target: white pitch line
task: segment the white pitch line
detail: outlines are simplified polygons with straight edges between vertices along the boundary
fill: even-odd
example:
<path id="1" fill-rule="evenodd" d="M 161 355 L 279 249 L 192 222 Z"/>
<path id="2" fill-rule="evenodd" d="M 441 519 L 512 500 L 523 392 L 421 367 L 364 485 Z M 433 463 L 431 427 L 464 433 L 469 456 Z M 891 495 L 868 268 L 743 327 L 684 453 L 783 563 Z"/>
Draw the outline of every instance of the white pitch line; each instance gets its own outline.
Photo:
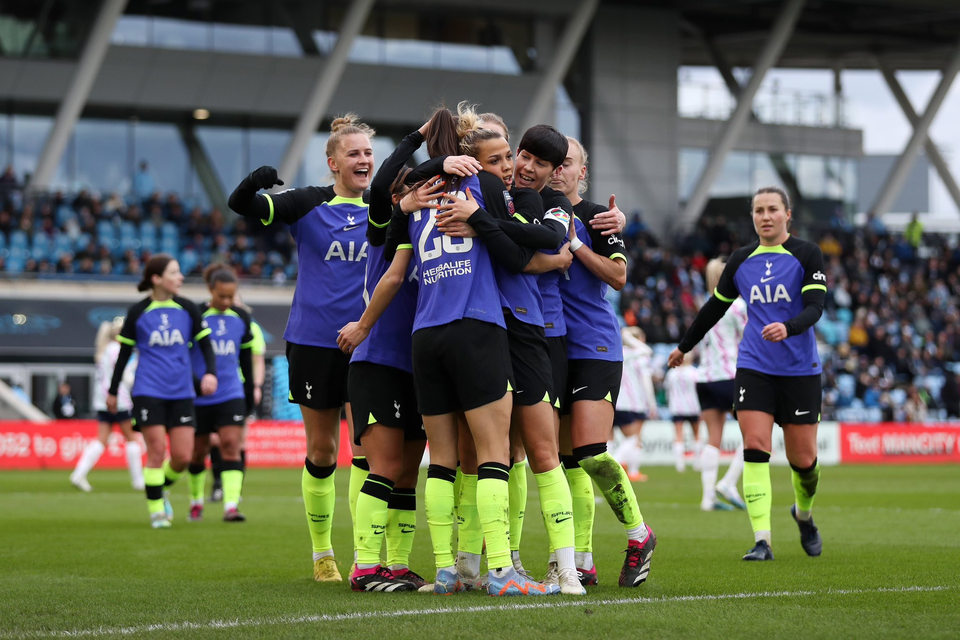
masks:
<path id="1" fill-rule="evenodd" d="M 131 635 L 150 632 L 180 632 L 315 623 L 332 623 L 348 621 L 437 615 L 560 609 L 564 608 L 631 605 L 644 604 L 649 605 L 692 602 L 721 601 L 760 598 L 780 598 L 897 593 L 921 593 L 953 590 L 956 586 L 912 586 L 897 588 L 853 589 L 747 592 L 731 594 L 707 594 L 650 598 L 646 597 L 593 600 L 586 599 L 542 600 L 512 604 L 405 610 L 371 611 L 337 614 L 319 614 L 300 616 L 285 616 L 273 618 L 261 618 L 165 623 L 126 627 L 101 627 L 97 628 L 47 632 L 36 631 L 19 634 L 3 634 L 0 638 L 66 638 L 111 635 Z"/>

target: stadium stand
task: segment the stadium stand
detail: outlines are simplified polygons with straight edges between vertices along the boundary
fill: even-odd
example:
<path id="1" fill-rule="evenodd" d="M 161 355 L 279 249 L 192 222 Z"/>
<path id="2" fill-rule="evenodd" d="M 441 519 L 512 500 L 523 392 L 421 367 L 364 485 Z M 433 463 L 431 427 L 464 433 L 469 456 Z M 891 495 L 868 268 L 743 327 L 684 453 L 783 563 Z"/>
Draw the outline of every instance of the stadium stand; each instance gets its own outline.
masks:
<path id="1" fill-rule="evenodd" d="M 830 285 L 824 315 L 816 327 L 825 371 L 823 418 L 851 421 L 917 421 L 960 417 L 960 246 L 955 235 L 888 232 L 881 221 L 872 218 L 856 229 L 839 216 L 824 227 L 803 230 L 804 236 L 816 239 L 824 253 Z M 105 201 L 97 194 L 84 191 L 71 195 L 58 192 L 25 200 L 15 177 L 9 171 L 0 178 L 0 273 L 52 278 L 138 279 L 144 260 L 159 250 L 177 257 L 185 274 L 199 276 L 206 264 L 219 261 L 232 263 L 243 278 L 281 282 L 297 277 L 295 249 L 288 232 L 248 227 L 245 220 L 215 209 L 207 210 L 182 202 L 177 195 L 154 192 L 145 199 L 111 193 Z M 728 255 L 751 237 L 747 220 L 734 223 L 722 217 L 702 219 L 693 233 L 677 239 L 675 251 L 660 247 L 636 213 L 623 231 L 631 264 L 627 286 L 611 298 L 624 324 L 641 327 L 655 350 L 657 371 L 663 370 L 667 355 L 693 319 L 706 294 L 702 272 L 710 256 Z M 273 362 L 273 418 L 285 418 L 287 388 L 285 362 L 279 357 Z"/>

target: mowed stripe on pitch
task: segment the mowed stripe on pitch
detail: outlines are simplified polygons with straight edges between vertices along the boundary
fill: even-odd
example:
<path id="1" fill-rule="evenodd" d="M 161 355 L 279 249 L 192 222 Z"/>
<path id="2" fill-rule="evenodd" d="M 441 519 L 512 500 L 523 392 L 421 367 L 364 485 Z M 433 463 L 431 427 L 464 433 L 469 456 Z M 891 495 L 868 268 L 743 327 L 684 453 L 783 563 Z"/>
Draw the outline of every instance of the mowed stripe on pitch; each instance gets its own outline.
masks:
<path id="1" fill-rule="evenodd" d="M 1 638 L 79 637 L 113 635 L 130 635 L 154 632 L 175 632 L 321 623 L 404 617 L 513 611 L 558 609 L 588 605 L 592 607 L 601 606 L 650 605 L 661 604 L 771 598 L 797 598 L 815 596 L 836 596 L 874 594 L 893 594 L 939 592 L 955 589 L 954 585 L 938 586 L 914 586 L 895 588 L 810 590 L 747 592 L 731 594 L 707 594 L 653 598 L 641 597 L 593 600 L 587 599 L 542 600 L 483 606 L 439 608 L 425 608 L 409 610 L 371 611 L 337 614 L 325 614 L 225 620 L 214 620 L 202 622 L 173 622 L 127 627 L 107 627 L 47 632 L 38 631 L 19 634 L 2 634 Z"/>

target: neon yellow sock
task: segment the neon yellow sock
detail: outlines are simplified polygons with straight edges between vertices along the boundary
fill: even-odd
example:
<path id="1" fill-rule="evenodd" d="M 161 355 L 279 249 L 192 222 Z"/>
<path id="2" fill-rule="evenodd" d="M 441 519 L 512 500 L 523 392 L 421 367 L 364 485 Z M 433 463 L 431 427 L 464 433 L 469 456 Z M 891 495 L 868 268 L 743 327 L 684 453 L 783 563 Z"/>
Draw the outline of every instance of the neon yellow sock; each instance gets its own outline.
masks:
<path id="1" fill-rule="evenodd" d="M 527 478 L 527 459 L 515 463 L 509 472 L 509 479 L 508 483 L 510 507 L 510 545 L 511 551 L 519 551 L 520 547 L 528 493 Z"/>
<path id="2" fill-rule="evenodd" d="M 319 467 L 306 460 L 302 476 L 302 493 L 305 505 L 306 515 L 314 552 L 317 553 L 332 550 L 331 529 L 336 501 L 335 486 L 335 464 L 328 467 Z"/>
<path id="3" fill-rule="evenodd" d="M 770 517 L 772 501 L 772 491 L 769 462 L 754 462 L 744 461 L 743 484 L 744 498 L 747 504 L 747 509 L 754 532 L 771 530 L 771 521 Z"/>
<path id="4" fill-rule="evenodd" d="M 349 506 L 351 517 L 351 521 L 355 531 L 357 522 L 356 509 L 358 497 L 369 472 L 369 466 L 365 457 L 354 456 L 350 468 L 350 473 L 348 491 Z"/>
<path id="5" fill-rule="evenodd" d="M 632 484 L 621 466 L 608 451 L 601 454 L 583 459 L 578 462 L 600 489 L 609 505 L 626 530 L 635 529 L 643 525 L 643 519 Z"/>
<path id="6" fill-rule="evenodd" d="M 462 474 L 458 526 L 458 551 L 470 553 L 478 555 L 482 553 L 483 545 L 483 530 L 477 506 L 478 495 L 477 494 L 478 476 L 473 474 Z"/>
<path id="7" fill-rule="evenodd" d="M 169 458 L 164 460 L 162 467 L 162 472 L 163 470 L 165 480 L 164 485 L 169 486 L 175 483 L 184 474 L 185 470 L 178 471 L 174 471 L 170 465 L 170 461 Z"/>
<path id="8" fill-rule="evenodd" d="M 147 496 L 148 508 L 149 513 L 163 513 L 165 509 L 162 494 L 164 482 L 164 473 L 162 468 L 152 468 L 146 467 L 143 471 L 145 488 Z"/>
<path id="9" fill-rule="evenodd" d="M 191 501 L 202 502 L 204 497 L 206 469 L 204 469 L 197 473 L 189 473 L 189 484 Z"/>
<path id="10" fill-rule="evenodd" d="M 550 543 L 551 551 L 574 546 L 575 538 L 573 507 L 570 488 L 567 482 L 562 466 L 557 466 L 553 470 L 535 475 L 540 499 L 540 504 Z"/>
<path id="11" fill-rule="evenodd" d="M 570 488 L 573 508 L 575 539 L 575 551 L 580 552 L 592 552 L 593 531 L 595 515 L 595 498 L 593 481 L 584 469 L 578 466 L 574 468 L 565 468 L 565 472 Z"/>
<path id="12" fill-rule="evenodd" d="M 815 461 L 813 465 L 807 469 L 796 469 L 791 464 L 792 482 L 794 488 L 796 505 L 798 510 L 808 512 L 812 509 L 820 478 L 820 466 L 818 461 Z"/>
<path id="13" fill-rule="evenodd" d="M 454 470 L 436 465 L 430 465 L 424 493 L 424 503 L 435 559 L 436 567 L 452 567 L 455 563 L 453 548 L 454 500 L 453 488 L 455 476 Z"/>
<path id="14" fill-rule="evenodd" d="M 509 535 L 510 521 L 509 468 L 505 465 L 494 463 L 485 463 L 478 466 L 477 506 L 486 546 L 488 566 L 491 570 L 512 567 L 511 553 Z"/>
<path id="15" fill-rule="evenodd" d="M 387 528 L 388 512 L 388 502 L 393 489 L 393 482 L 384 477 L 373 474 L 369 474 L 362 487 L 358 497 L 356 509 L 355 541 L 357 554 L 356 559 L 357 564 L 375 565 L 380 563 L 381 551 Z"/>
<path id="16" fill-rule="evenodd" d="M 412 488 L 404 489 L 394 488 L 388 504 L 387 533 L 387 567 L 394 568 L 400 566 L 409 567 L 409 561 L 413 546 L 416 530 L 416 490 Z"/>
<path id="17" fill-rule="evenodd" d="M 231 469 L 228 467 L 223 470 L 221 474 L 221 478 L 223 493 L 223 500 L 226 505 L 237 505 L 240 499 L 244 476 L 244 472 L 239 469 Z M 225 462 L 225 465 L 230 465 L 232 462 Z M 239 461 L 232 463 L 239 466 Z"/>

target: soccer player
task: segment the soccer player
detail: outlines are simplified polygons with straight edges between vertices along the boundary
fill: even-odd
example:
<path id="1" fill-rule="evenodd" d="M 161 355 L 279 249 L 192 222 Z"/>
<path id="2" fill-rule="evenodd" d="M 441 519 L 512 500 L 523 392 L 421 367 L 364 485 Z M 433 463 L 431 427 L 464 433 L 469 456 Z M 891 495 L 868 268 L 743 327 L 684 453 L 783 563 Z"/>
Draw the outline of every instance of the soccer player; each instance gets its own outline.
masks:
<path id="1" fill-rule="evenodd" d="M 563 593 L 577 595 L 586 593 L 577 578 L 574 560 L 574 534 L 570 493 L 559 458 L 553 407 L 559 401 L 553 386 L 548 344 L 545 335 L 541 298 L 535 274 L 513 272 L 498 261 L 494 266 L 503 306 L 515 379 L 512 424 L 522 443 L 515 455 L 527 454 L 538 486 L 543 517 L 557 560 L 557 574 L 551 584 L 559 585 Z M 485 199 L 498 222 L 497 228 L 513 227 L 509 234 L 518 241 L 522 268 L 526 268 L 540 247 L 557 247 L 562 243 L 569 221 L 569 213 L 561 207 L 554 207 L 542 214 L 543 206 L 523 206 L 517 211 L 513 200 L 553 190 L 546 186 L 552 174 L 562 164 L 568 142 L 554 127 L 539 124 L 525 132 L 519 144 L 516 163 L 499 164 L 503 185 L 497 184 L 494 175 L 480 174 Z M 452 208 L 442 210 L 437 227 L 444 229 L 452 221 L 480 224 L 487 211 L 459 200 L 456 213 Z M 518 473 L 518 494 L 511 493 L 511 512 L 524 510 L 526 499 L 526 464 L 515 464 L 510 474 Z M 509 154 L 509 147 L 503 138 L 491 139 L 483 150 L 472 150 L 482 164 L 499 147 L 501 155 Z M 511 526 L 511 559 L 518 572 L 525 573 L 518 553 L 522 519 L 521 514 L 515 527 Z M 479 572 L 479 549 L 470 555 L 471 567 L 458 566 L 461 574 Z M 512 183 L 526 185 L 511 192 L 505 190 L 512 165 Z M 501 201 L 513 207 L 515 211 L 499 206 Z M 460 120 L 469 120 L 469 115 L 461 111 Z M 461 518 L 465 511 L 461 502 Z"/>
<path id="2" fill-rule="evenodd" d="M 191 459 L 195 427 L 194 404 L 195 393 L 189 349 L 190 342 L 197 343 L 205 364 L 199 385 L 201 394 L 210 395 L 217 391 L 216 361 L 210 338 L 210 329 L 194 304 L 178 295 L 184 279 L 177 262 L 170 255 L 160 253 L 147 260 L 138 291 L 151 291 L 151 295 L 130 308 L 117 339 L 121 344 L 106 400 L 108 413 L 117 413 L 117 394 L 134 347 L 139 351 L 138 362 L 132 393 L 135 428 L 143 434 L 147 450 L 147 457 L 144 480 L 152 528 L 169 528 L 174 514 L 164 489 L 181 477 Z M 167 436 L 170 440 L 170 458 L 165 460 Z"/>
<path id="3" fill-rule="evenodd" d="M 693 364 L 693 354 L 688 354 L 680 367 L 668 371 L 664 377 L 663 384 L 667 396 L 668 406 L 675 428 L 675 438 L 673 446 L 673 452 L 675 460 L 675 467 L 678 472 L 685 472 L 685 447 L 684 424 L 688 422 L 692 426 L 695 445 L 694 454 L 698 455 L 700 407 L 696 391 L 696 385 L 699 375 Z"/>
<path id="4" fill-rule="evenodd" d="M 197 422 L 193 454 L 189 470 L 190 494 L 191 495 L 189 521 L 202 520 L 204 506 L 205 462 L 210 446 L 211 433 L 218 433 L 223 463 L 222 477 L 224 509 L 223 518 L 224 522 L 244 522 L 246 517 L 238 511 L 244 472 L 244 468 L 240 453 L 243 427 L 247 413 L 244 380 L 253 380 L 252 365 L 252 349 L 254 340 L 251 328 L 252 321 L 247 311 L 234 304 L 238 283 L 235 273 L 228 266 L 218 263 L 207 267 L 204 274 L 211 296 L 210 301 L 201 305 L 201 312 L 211 329 L 211 340 L 217 363 L 218 388 L 215 394 L 198 398 L 195 403 Z M 202 370 L 202 355 L 196 347 L 191 352 L 194 371 Z"/>
<path id="5" fill-rule="evenodd" d="M 371 141 L 374 131 L 352 114 L 333 120 L 326 148 L 328 166 L 334 177 L 334 185 L 291 189 L 274 194 L 257 192 L 283 183 L 273 167 L 262 166 L 246 177 L 230 196 L 229 205 L 236 213 L 268 224 L 288 224 L 298 248 L 299 275 L 285 334 L 289 366 L 290 402 L 300 405 L 307 439 L 307 452 L 301 485 L 313 549 L 314 579 L 323 582 L 343 582 L 332 550 L 331 529 L 336 499 L 334 475 L 339 444 L 341 407 L 346 403 L 348 424 L 353 425 L 347 395 L 349 357 L 337 347 L 338 328 L 360 317 L 363 310 L 363 284 L 368 247 L 366 239 L 367 204 L 362 195 L 369 186 L 374 159 Z M 363 473 L 351 473 L 351 499 L 359 493 Z"/>
<path id="6" fill-rule="evenodd" d="M 700 345 L 700 379 L 697 384 L 697 393 L 701 408 L 701 417 L 707 427 L 707 442 L 701 453 L 701 476 L 703 492 L 700 509 L 707 511 L 723 508 L 716 499 L 718 494 L 738 509 L 746 509 L 745 504 L 737 491 L 737 487 L 743 468 L 743 444 L 739 446 L 729 467 L 721 481 L 717 483 L 721 440 L 726 415 L 733 407 L 738 346 L 742 338 L 747 321 L 747 306 L 742 298 L 738 297 L 717 324 L 708 331 Z M 707 294 L 712 296 L 725 266 L 724 260 L 714 259 L 704 268 Z"/>
<path id="7" fill-rule="evenodd" d="M 598 213 L 616 208 L 615 198 L 611 195 L 609 208 L 582 199 L 578 191 L 578 182 L 586 176 L 587 153 L 577 139 L 569 138 L 569 149 L 560 177 L 564 193 L 573 205 L 575 217 L 570 226 L 570 248 L 574 255 L 572 266 L 560 280 L 560 289 L 567 332 L 568 378 L 566 387 L 560 443 L 562 452 L 571 455 L 602 491 L 606 500 L 624 527 L 628 540 L 625 561 L 618 581 L 621 587 L 637 587 L 647 579 L 657 538 L 643 519 L 633 488 L 624 470 L 607 451 L 622 374 L 622 344 L 618 322 L 611 306 L 604 296 L 607 286 L 621 289 L 626 282 L 626 260 L 622 240 L 616 233 L 605 237 L 588 223 Z M 582 552 L 577 563 L 582 582 L 596 583 L 591 552 Z M 592 510 L 582 514 L 577 527 L 589 527 L 592 536 Z M 578 518 L 578 502 L 574 499 L 574 521 Z"/>
<path id="8" fill-rule="evenodd" d="M 675 368 L 740 295 L 746 300 L 749 320 L 738 353 L 734 403 L 744 442 L 744 493 L 756 543 L 743 560 L 772 560 L 770 516 L 772 497 L 769 464 L 773 423 L 779 424 L 783 430 L 787 458 L 791 466 L 795 500 L 790 512 L 800 528 L 801 543 L 808 556 L 820 556 L 822 541 L 811 512 L 820 477 L 816 437 L 821 405 L 821 369 L 813 327 L 821 315 L 826 292 L 826 279 L 821 249 L 815 244 L 790 235 L 789 226 L 792 214 L 787 194 L 778 187 L 759 188 L 752 200 L 752 218 L 759 240 L 732 253 L 711 299 L 704 305 L 676 349 L 670 355 L 668 364 Z"/>
<path id="9" fill-rule="evenodd" d="M 640 472 L 641 456 L 641 432 L 644 420 L 657 418 L 657 408 L 651 368 L 652 349 L 644 342 L 645 337 L 640 327 L 624 327 L 621 331 L 624 359 L 621 386 L 614 417 L 614 425 L 620 428 L 624 438 L 612 455 L 625 468 L 631 482 L 646 481 L 648 477 Z"/>
<path id="10" fill-rule="evenodd" d="M 105 450 L 113 424 L 118 425 L 125 439 L 125 456 L 130 474 L 132 486 L 136 490 L 144 490 L 141 444 L 136 438 L 131 422 L 131 414 L 132 402 L 130 394 L 134 378 L 135 364 L 128 365 L 119 388 L 118 413 L 107 412 L 106 399 L 112 375 L 121 346 L 116 339 L 120 332 L 121 324 L 110 322 L 102 322 L 98 331 L 95 343 L 96 381 L 94 401 L 94 407 L 98 415 L 98 436 L 86 446 L 70 478 L 71 483 L 82 491 L 88 492 L 92 490 L 87 478 L 88 473 L 96 464 Z"/>

